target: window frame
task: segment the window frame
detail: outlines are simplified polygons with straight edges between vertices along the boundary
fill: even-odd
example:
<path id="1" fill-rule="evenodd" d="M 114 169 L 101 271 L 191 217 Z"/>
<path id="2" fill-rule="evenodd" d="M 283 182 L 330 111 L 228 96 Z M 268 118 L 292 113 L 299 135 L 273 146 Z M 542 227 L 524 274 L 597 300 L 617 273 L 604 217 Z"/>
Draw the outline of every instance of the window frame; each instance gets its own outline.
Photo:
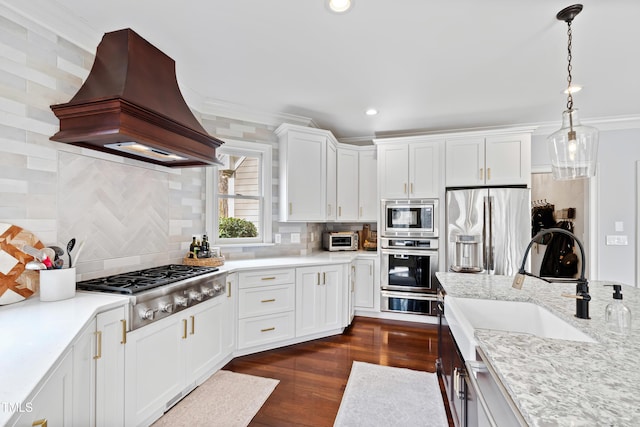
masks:
<path id="1" fill-rule="evenodd" d="M 272 243 L 272 146 L 265 143 L 234 140 L 225 140 L 224 144 L 217 148 L 217 153 L 238 155 L 257 156 L 261 157 L 260 183 L 262 190 L 261 223 L 260 236 L 256 238 L 219 238 L 218 195 L 217 196 L 219 166 L 207 167 L 205 177 L 206 181 L 205 190 L 205 216 L 206 228 L 212 245 L 219 246 L 252 246 Z"/>

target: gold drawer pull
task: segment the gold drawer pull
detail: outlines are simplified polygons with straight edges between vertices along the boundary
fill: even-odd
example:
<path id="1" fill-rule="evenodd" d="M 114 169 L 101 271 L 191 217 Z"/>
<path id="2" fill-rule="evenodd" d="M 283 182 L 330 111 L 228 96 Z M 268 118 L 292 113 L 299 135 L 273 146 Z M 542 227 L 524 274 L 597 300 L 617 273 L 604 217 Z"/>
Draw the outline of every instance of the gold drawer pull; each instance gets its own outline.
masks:
<path id="1" fill-rule="evenodd" d="M 261 332 L 266 332 L 275 330 L 275 327 L 271 327 L 269 328 L 261 329 Z"/>
<path id="2" fill-rule="evenodd" d="M 186 319 L 182 319 L 183 323 L 183 334 L 182 339 L 186 339 L 187 337 L 187 321 Z"/>
<path id="3" fill-rule="evenodd" d="M 195 318 L 194 316 L 190 316 L 191 320 L 191 335 L 195 334 Z"/>
<path id="4" fill-rule="evenodd" d="M 277 300 L 274 298 L 271 299 L 261 300 L 261 303 L 275 302 Z"/>
<path id="5" fill-rule="evenodd" d="M 121 321 L 122 327 L 122 337 L 121 344 L 126 344 L 126 332 L 127 334 L 126 327 L 126 319 L 122 319 Z"/>
<path id="6" fill-rule="evenodd" d="M 227 282 L 227 297 L 230 298 L 231 296 L 231 282 Z"/>
<path id="7" fill-rule="evenodd" d="M 95 332 L 96 336 L 97 350 L 96 355 L 92 358 L 96 360 L 101 358 L 102 348 L 102 331 L 97 331 Z M 46 424 L 46 419 L 45 422 Z"/>
<path id="8" fill-rule="evenodd" d="M 487 168 L 487 180 L 491 180 L 491 168 Z"/>
<path id="9" fill-rule="evenodd" d="M 270 277 L 264 277 L 260 279 L 262 280 L 274 280 L 277 278 L 274 276 Z"/>
<path id="10" fill-rule="evenodd" d="M 47 427 L 47 419 L 41 419 L 34 421 L 32 424 L 32 426 L 38 426 Z"/>

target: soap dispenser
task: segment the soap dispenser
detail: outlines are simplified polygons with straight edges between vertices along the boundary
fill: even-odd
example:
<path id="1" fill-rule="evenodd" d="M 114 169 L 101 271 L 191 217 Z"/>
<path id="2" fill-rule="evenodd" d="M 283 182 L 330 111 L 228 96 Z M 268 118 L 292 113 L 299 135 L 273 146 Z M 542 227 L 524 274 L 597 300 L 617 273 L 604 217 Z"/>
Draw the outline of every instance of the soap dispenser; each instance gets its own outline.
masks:
<path id="1" fill-rule="evenodd" d="M 614 290 L 613 297 L 613 301 L 606 306 L 605 313 L 605 322 L 608 329 L 612 332 L 625 335 L 629 333 L 631 328 L 631 311 L 623 302 L 623 297 L 621 291 L 621 285 L 614 284 L 604 286 L 612 286 Z"/>

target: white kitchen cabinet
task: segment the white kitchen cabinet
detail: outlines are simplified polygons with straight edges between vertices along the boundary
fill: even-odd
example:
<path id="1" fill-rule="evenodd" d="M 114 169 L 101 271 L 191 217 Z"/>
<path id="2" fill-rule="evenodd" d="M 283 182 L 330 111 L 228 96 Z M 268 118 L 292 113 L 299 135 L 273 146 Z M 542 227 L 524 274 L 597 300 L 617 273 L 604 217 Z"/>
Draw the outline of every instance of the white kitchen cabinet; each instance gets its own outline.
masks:
<path id="1" fill-rule="evenodd" d="M 531 133 L 514 133 L 510 134 L 482 135 L 452 138 L 446 140 L 446 187 L 497 185 L 530 185 L 531 165 Z"/>
<path id="2" fill-rule="evenodd" d="M 434 198 L 439 197 L 441 182 L 442 146 L 444 142 L 440 139 L 433 140 L 413 137 L 401 137 L 375 141 L 378 147 L 378 180 L 381 199 Z"/>
<path id="3" fill-rule="evenodd" d="M 296 337 L 333 330 L 346 326 L 344 303 L 348 302 L 348 292 L 349 288 L 344 279 L 344 265 L 328 265 L 322 266 L 301 267 L 296 269 Z"/>
<path id="4" fill-rule="evenodd" d="M 279 151 L 280 221 L 303 222 L 317 221 L 323 222 L 335 215 L 335 159 L 333 159 L 337 142 L 330 131 L 287 124 L 283 124 L 275 132 L 279 138 Z M 328 180 L 329 173 L 333 177 Z"/>
<path id="5" fill-rule="evenodd" d="M 376 150 L 374 146 L 359 150 L 358 187 L 358 197 L 359 205 L 358 220 L 376 222 L 379 208 L 379 200 L 377 196 L 377 159 Z"/>
<path id="6" fill-rule="evenodd" d="M 219 296 L 128 333 L 125 354 L 125 425 L 137 425 L 149 423 L 160 416 L 163 412 L 177 402 L 213 372 L 216 365 L 223 357 L 222 350 L 223 305 L 226 296 Z"/>
<path id="7" fill-rule="evenodd" d="M 376 290 L 374 285 L 375 259 L 356 259 L 354 262 L 354 274 L 355 278 L 354 285 L 354 304 L 357 309 L 373 309 L 375 301 L 374 294 Z"/>
<path id="8" fill-rule="evenodd" d="M 97 402 L 96 399 L 96 359 L 102 351 L 102 341 L 98 339 L 96 327 L 96 318 L 93 318 L 78 335 L 72 347 L 73 355 L 73 385 L 72 389 L 73 399 L 73 423 L 76 425 L 96 425 L 95 419 Z M 121 390 L 120 401 L 123 402 Z M 120 424 L 124 421 L 121 418 Z"/>
<path id="9" fill-rule="evenodd" d="M 236 346 L 236 342 L 238 313 L 238 309 L 237 305 L 238 299 L 238 273 L 232 273 L 227 275 L 227 288 L 226 299 L 223 304 L 223 322 L 221 331 L 222 333 L 222 341 L 223 355 L 227 356 L 232 354 L 235 350 Z"/>
<path id="10" fill-rule="evenodd" d="M 349 221 L 357 221 L 359 218 L 359 199 L 358 195 L 359 185 L 359 155 L 357 150 L 340 146 L 337 151 L 337 205 L 338 211 L 337 216 L 337 220 L 342 222 Z"/>
<path id="11" fill-rule="evenodd" d="M 71 427 L 76 425 L 73 420 L 73 349 L 69 349 L 62 357 L 58 364 L 44 380 L 32 397 L 20 408 L 22 412 L 13 425 L 21 427 L 42 426 L 54 426 Z"/>
<path id="12" fill-rule="evenodd" d="M 337 155 L 338 151 L 336 145 L 330 141 L 327 145 L 327 155 L 326 159 L 327 163 L 326 190 L 326 215 L 325 219 L 328 221 L 333 221 L 337 220 L 338 210 L 337 206 L 338 202 L 338 181 L 337 183 L 338 175 L 338 162 Z"/>
<path id="13" fill-rule="evenodd" d="M 292 267 L 283 269 L 269 269 L 243 272 L 239 273 L 238 316 L 238 349 L 244 349 L 271 344 L 293 338 L 295 334 L 294 328 L 295 294 L 295 271 Z"/>

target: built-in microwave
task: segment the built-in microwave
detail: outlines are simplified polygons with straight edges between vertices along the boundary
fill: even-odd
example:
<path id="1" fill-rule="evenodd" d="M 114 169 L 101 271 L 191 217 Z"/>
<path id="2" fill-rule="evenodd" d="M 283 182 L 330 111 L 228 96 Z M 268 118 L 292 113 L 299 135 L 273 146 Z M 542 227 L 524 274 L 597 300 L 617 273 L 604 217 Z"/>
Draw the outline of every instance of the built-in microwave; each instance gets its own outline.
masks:
<path id="1" fill-rule="evenodd" d="M 438 238 L 438 199 L 406 199 L 404 200 L 382 200 L 382 210 L 381 214 L 382 224 L 382 236 L 387 237 L 419 237 Z"/>

